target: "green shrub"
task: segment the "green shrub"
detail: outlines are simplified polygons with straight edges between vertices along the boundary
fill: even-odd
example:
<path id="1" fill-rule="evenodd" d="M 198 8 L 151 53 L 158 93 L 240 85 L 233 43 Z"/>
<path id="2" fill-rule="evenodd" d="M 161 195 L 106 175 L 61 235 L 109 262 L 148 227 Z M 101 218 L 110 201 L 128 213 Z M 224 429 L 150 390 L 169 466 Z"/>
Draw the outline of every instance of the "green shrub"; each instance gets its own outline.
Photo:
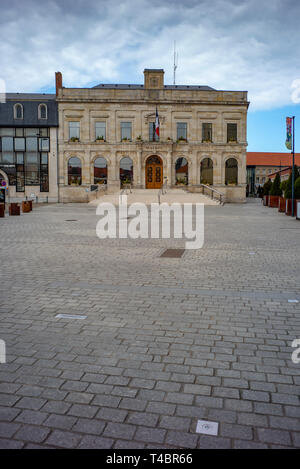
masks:
<path id="1" fill-rule="evenodd" d="M 272 184 L 271 180 L 269 178 L 268 181 L 266 181 L 263 187 L 263 195 L 269 195 Z"/>
<path id="2" fill-rule="evenodd" d="M 270 190 L 270 195 L 277 196 L 281 196 L 282 192 L 281 188 L 280 187 L 280 178 L 279 173 L 277 173 L 275 178 L 272 184 L 272 186 Z"/>
<path id="3" fill-rule="evenodd" d="M 280 187 L 281 190 L 284 197 L 285 197 L 285 193 L 287 186 L 288 181 L 286 180 L 285 180 L 281 182 Z"/>
<path id="4" fill-rule="evenodd" d="M 285 192 L 285 198 L 287 199 L 291 199 L 292 197 L 292 170 L 288 179 Z M 298 167 L 295 164 L 294 169 L 294 184 L 299 175 Z"/>
<path id="5" fill-rule="evenodd" d="M 296 180 L 295 182 L 294 191 L 295 199 L 300 199 L 300 175 Z"/>

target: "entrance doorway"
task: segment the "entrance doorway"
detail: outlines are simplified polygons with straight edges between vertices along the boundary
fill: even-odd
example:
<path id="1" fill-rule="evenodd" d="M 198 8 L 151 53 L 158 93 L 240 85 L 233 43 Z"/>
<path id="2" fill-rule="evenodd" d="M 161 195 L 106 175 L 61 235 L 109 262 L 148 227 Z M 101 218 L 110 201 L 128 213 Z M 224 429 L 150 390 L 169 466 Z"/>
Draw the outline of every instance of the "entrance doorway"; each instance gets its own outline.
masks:
<path id="1" fill-rule="evenodd" d="M 151 156 L 147 159 L 146 164 L 145 172 L 146 189 L 160 189 L 163 183 L 163 166 L 162 161 L 160 157 L 155 155 L 156 156 Z"/>

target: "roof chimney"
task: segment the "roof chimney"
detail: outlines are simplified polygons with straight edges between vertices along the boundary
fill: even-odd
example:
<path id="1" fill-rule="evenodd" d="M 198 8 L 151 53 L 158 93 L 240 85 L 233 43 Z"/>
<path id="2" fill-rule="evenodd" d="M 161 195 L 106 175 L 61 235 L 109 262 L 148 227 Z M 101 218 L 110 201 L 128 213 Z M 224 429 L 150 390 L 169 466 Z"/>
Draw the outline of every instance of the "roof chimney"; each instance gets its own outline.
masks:
<path id="1" fill-rule="evenodd" d="M 58 96 L 59 89 L 62 89 L 62 74 L 61 72 L 57 72 L 55 73 L 56 89 L 56 96 Z"/>

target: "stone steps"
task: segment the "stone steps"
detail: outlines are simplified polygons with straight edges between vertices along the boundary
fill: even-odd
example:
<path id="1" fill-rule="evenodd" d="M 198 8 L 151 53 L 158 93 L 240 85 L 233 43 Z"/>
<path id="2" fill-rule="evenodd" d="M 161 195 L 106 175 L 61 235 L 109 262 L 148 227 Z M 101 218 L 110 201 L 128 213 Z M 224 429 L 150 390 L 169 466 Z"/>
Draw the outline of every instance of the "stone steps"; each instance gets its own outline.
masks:
<path id="1" fill-rule="evenodd" d="M 160 202 L 169 204 L 174 203 L 202 203 L 205 205 L 219 205 L 219 202 L 199 193 L 190 193 L 180 189 L 167 189 L 166 193 L 160 195 Z M 123 195 L 127 195 L 127 204 L 138 203 L 143 203 L 147 205 L 154 203 L 158 203 L 158 199 L 159 189 L 133 189 L 131 193 L 127 190 L 123 192 Z M 103 202 L 112 203 L 119 206 L 119 199 L 120 193 L 116 193 L 114 194 L 102 194 L 96 199 L 90 202 L 90 205 L 98 205 L 99 202 Z"/>

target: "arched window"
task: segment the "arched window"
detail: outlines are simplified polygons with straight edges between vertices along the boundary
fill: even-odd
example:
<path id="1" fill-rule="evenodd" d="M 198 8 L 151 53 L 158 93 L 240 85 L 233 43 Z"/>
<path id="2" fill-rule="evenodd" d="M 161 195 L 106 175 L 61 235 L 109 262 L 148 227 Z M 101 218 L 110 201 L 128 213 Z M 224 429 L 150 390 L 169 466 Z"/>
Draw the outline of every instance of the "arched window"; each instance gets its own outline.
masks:
<path id="1" fill-rule="evenodd" d="M 201 162 L 200 184 L 210 185 L 213 185 L 213 161 L 209 158 L 204 158 Z"/>
<path id="2" fill-rule="evenodd" d="M 226 161 L 225 166 L 225 184 L 236 185 L 238 184 L 238 164 L 236 159 L 234 158 L 230 158 Z"/>
<path id="3" fill-rule="evenodd" d="M 38 111 L 38 118 L 41 119 L 47 119 L 47 105 L 45 104 L 39 104 Z"/>
<path id="4" fill-rule="evenodd" d="M 23 119 L 23 108 L 22 104 L 18 103 L 14 105 L 14 119 Z"/>
<path id="5" fill-rule="evenodd" d="M 176 160 L 175 167 L 175 184 L 178 185 L 187 185 L 188 183 L 188 162 L 185 158 L 181 157 Z"/>
<path id="6" fill-rule="evenodd" d="M 107 162 L 105 158 L 101 157 L 100 157 L 95 160 L 94 165 L 94 184 L 107 184 Z"/>
<path id="7" fill-rule="evenodd" d="M 75 186 L 81 185 L 82 171 L 81 164 L 81 160 L 77 157 L 71 157 L 68 162 L 68 184 L 71 185 L 77 185 Z"/>
<path id="8" fill-rule="evenodd" d="M 133 161 L 128 157 L 123 157 L 120 161 L 120 178 L 121 184 L 132 183 L 133 179 Z"/>

